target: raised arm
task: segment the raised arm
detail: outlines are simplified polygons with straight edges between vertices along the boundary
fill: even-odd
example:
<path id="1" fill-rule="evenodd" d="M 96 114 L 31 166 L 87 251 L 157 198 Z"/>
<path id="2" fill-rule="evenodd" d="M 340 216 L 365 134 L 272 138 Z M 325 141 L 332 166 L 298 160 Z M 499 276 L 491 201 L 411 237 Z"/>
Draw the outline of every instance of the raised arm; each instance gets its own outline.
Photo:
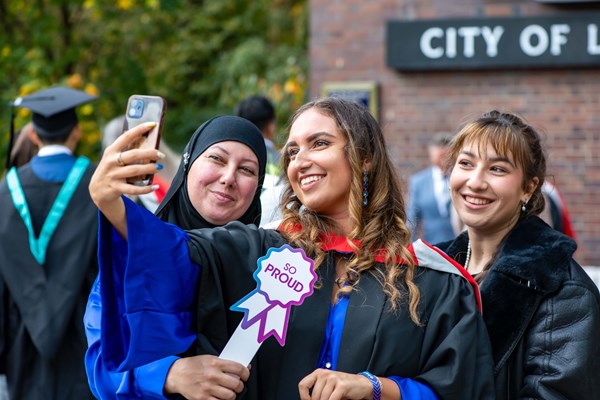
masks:
<path id="1" fill-rule="evenodd" d="M 153 185 L 138 186 L 127 183 L 127 178 L 154 173 L 163 166 L 152 162 L 165 157 L 161 152 L 153 149 L 138 149 L 126 150 L 131 143 L 152 129 L 157 123 L 151 122 L 133 128 L 121 135 L 113 144 L 106 148 L 102 158 L 93 175 L 89 185 L 91 198 L 99 209 L 123 238 L 127 239 L 127 228 L 124 203 L 120 195 L 140 195 L 149 193 L 156 189 Z"/>
<path id="2" fill-rule="evenodd" d="M 200 267 L 190 261 L 187 245 L 188 235 L 177 226 L 163 222 L 147 210 L 124 198 L 126 220 L 129 237 L 126 242 L 102 214 L 99 220 L 99 254 L 101 307 L 101 335 L 103 358 L 109 370 L 125 371 L 170 355 L 186 351 L 195 338 L 193 319 L 195 296 Z"/>

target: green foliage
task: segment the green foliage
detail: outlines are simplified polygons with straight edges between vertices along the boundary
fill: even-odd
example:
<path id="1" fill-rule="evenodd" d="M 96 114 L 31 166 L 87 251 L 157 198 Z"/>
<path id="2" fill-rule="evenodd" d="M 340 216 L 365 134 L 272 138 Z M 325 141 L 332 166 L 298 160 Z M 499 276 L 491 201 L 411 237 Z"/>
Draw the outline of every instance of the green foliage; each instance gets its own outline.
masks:
<path id="1" fill-rule="evenodd" d="M 307 0 L 156 0 L 134 1 L 72 0 L 0 1 L 0 20 L 3 31 L 0 36 L 0 101 L 5 105 L 13 99 L 56 84 L 71 86 L 100 96 L 97 101 L 79 109 L 85 138 L 80 145 L 80 151 L 96 160 L 100 149 L 100 130 L 109 120 L 123 113 L 128 96 L 135 93 L 161 95 L 167 99 L 168 109 L 165 125 L 165 139 L 179 150 L 200 123 L 216 114 L 231 114 L 237 101 L 248 95 L 258 93 L 271 97 L 277 108 L 281 131 L 291 112 L 304 102 L 307 82 Z M 0 155 L 4 161 L 9 134 L 10 106 L 0 107 Z M 27 111 L 18 110 L 15 126 L 20 127 L 31 118 Z"/>

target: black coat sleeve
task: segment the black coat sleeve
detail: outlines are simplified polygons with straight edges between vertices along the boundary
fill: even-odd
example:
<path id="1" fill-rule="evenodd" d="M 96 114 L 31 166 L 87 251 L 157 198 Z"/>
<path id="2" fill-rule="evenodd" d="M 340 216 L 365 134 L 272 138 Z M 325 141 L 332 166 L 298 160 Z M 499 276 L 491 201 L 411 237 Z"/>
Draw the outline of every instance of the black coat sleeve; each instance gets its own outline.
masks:
<path id="1" fill-rule="evenodd" d="M 597 296 L 590 289 L 575 282 L 571 282 L 564 285 L 556 294 L 545 299 L 537 309 L 524 340 L 524 379 L 519 398 L 562 399 L 600 399 L 600 306 Z"/>

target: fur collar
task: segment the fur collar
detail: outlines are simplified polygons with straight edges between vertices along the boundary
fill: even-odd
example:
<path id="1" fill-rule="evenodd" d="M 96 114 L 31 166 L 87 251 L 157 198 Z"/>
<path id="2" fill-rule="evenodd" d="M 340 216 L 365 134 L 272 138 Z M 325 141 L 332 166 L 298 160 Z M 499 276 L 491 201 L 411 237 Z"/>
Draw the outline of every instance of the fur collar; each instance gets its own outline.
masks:
<path id="1" fill-rule="evenodd" d="M 551 228 L 537 217 L 533 216 L 518 223 L 504 241 L 496 258 L 491 267 L 488 275 L 480 287 L 483 306 L 483 314 L 492 344 L 496 374 L 503 367 L 523 335 L 543 298 L 557 291 L 569 277 L 569 270 L 576 245 L 573 240 Z M 469 235 L 465 232 L 452 241 L 439 244 L 440 248 L 457 261 L 464 263 Z"/>
<path id="2" fill-rule="evenodd" d="M 575 242 L 570 238 L 551 228 L 537 216 L 531 216 L 517 224 L 502 244 L 499 252 L 491 268 L 494 271 L 508 275 L 516 279 L 528 282 L 544 293 L 555 291 L 568 276 L 570 261 L 577 247 Z M 460 263 L 464 263 L 468 241 L 468 234 L 464 231 L 455 240 L 438 244 L 438 247 Z"/>

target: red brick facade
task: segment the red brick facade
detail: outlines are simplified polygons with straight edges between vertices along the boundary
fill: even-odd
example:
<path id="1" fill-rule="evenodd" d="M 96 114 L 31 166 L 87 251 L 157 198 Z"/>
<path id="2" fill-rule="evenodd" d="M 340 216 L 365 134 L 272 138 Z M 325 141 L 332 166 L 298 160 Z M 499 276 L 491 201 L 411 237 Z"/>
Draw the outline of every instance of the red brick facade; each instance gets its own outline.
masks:
<path id="1" fill-rule="evenodd" d="M 583 265 L 600 265 L 600 67 L 580 69 L 492 70 L 425 72 L 400 72 L 385 66 L 385 24 L 387 20 L 413 20 L 458 17 L 546 16 L 589 11 L 600 12 L 600 3 L 572 6 L 554 6 L 537 3 L 532 0 L 506 1 L 484 0 L 310 0 L 310 54 L 311 96 L 318 96 L 325 82 L 376 81 L 379 85 L 379 118 L 400 174 L 404 178 L 427 165 L 426 145 L 433 134 L 440 131 L 454 131 L 467 119 L 490 109 L 516 111 L 544 133 L 548 152 L 548 171 L 561 191 L 570 209 L 579 244 L 576 259 Z"/>

